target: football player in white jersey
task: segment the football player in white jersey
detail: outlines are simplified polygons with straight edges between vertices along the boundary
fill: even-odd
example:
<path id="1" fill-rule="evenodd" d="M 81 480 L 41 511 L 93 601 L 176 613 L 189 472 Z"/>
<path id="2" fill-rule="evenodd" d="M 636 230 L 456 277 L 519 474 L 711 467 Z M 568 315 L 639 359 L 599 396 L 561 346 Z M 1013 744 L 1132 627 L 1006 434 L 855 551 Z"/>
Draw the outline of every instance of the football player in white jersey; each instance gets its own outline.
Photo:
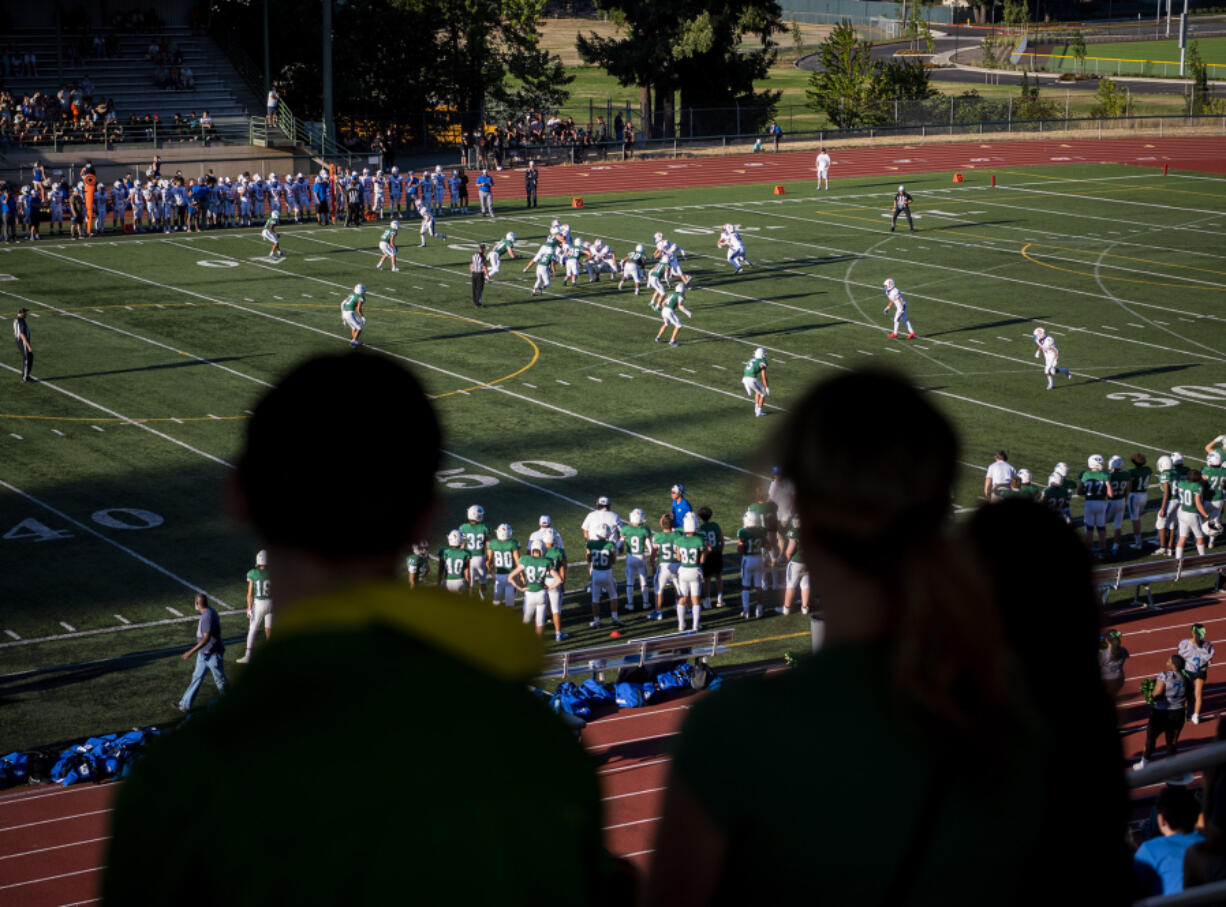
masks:
<path id="1" fill-rule="evenodd" d="M 748 260 L 744 244 L 737 229 L 731 224 L 725 224 L 717 244 L 717 248 L 727 248 L 727 261 L 735 267 L 735 273 L 738 274 L 742 272 L 743 267 L 752 267 L 752 263 Z"/>
<path id="2" fill-rule="evenodd" d="M 598 279 L 600 273 L 607 272 L 611 274 L 616 274 L 616 258 L 610 247 L 604 244 L 601 239 L 597 239 L 592 242 L 590 250 L 590 261 L 595 275 L 594 279 Z"/>
<path id="3" fill-rule="evenodd" d="M 382 221 L 384 214 L 384 209 L 387 204 L 387 183 L 384 171 L 380 169 L 376 173 L 372 182 L 372 207 L 375 212 L 378 219 Z"/>
<path id="4" fill-rule="evenodd" d="M 251 210 L 252 217 L 257 220 L 263 217 L 267 200 L 267 185 L 260 174 L 257 173 L 254 177 L 250 186 L 252 203 Z"/>
<path id="5" fill-rule="evenodd" d="M 897 338 L 900 324 L 905 324 L 907 331 L 907 339 L 913 339 L 917 336 L 907 314 L 907 301 L 898 289 L 893 280 L 887 278 L 884 282 L 883 287 L 888 303 L 882 312 L 889 312 L 892 306 L 894 310 L 892 331 L 887 335 L 891 338 Z"/>
<path id="6" fill-rule="evenodd" d="M 56 228 L 57 234 L 62 235 L 63 229 L 65 200 L 65 183 L 52 184 L 48 195 L 49 213 L 48 235 L 50 235 L 52 226 Z"/>
<path id="7" fill-rule="evenodd" d="M 419 200 L 417 209 L 422 221 L 419 232 L 421 237 L 420 247 L 426 247 L 427 243 L 426 239 L 427 235 L 437 237 L 443 239 L 447 238 L 445 234 L 435 232 L 435 217 L 423 201 Z"/>
<path id="8" fill-rule="evenodd" d="M 391 212 L 393 217 L 399 218 L 401 211 L 401 202 L 403 183 L 399 172 L 398 167 L 392 167 L 388 179 L 388 193 Z"/>
<path id="9" fill-rule="evenodd" d="M 1043 328 L 1039 327 L 1034 330 L 1034 335 L 1037 346 L 1035 357 L 1044 356 L 1044 373 L 1046 377 L 1048 390 L 1053 389 L 1053 379 L 1055 374 L 1062 373 L 1071 380 L 1070 369 L 1058 367 L 1059 351 L 1053 337 L 1046 333 Z"/>

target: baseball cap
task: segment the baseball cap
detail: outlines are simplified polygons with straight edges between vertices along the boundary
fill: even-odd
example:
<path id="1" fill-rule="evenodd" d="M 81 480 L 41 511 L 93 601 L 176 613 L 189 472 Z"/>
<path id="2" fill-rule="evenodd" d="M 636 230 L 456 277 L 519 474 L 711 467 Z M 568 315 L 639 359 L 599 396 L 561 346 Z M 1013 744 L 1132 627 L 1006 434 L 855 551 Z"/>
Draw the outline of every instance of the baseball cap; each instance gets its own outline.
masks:
<path id="1" fill-rule="evenodd" d="M 596 504 L 598 506 L 609 506 L 610 502 L 610 498 L 607 496 L 601 496 L 597 499 Z"/>
<path id="2" fill-rule="evenodd" d="M 538 525 L 543 527 L 547 527 L 551 525 L 551 519 L 549 515 L 544 514 L 539 517 Z"/>
<path id="3" fill-rule="evenodd" d="M 683 484 L 677 484 L 673 485 L 670 490 L 671 493 L 675 493 L 680 494 L 684 493 L 685 488 Z"/>
<path id="4" fill-rule="evenodd" d="M 18 315 L 23 315 L 27 314 L 28 310 L 28 309 L 23 307 L 18 310 Z"/>

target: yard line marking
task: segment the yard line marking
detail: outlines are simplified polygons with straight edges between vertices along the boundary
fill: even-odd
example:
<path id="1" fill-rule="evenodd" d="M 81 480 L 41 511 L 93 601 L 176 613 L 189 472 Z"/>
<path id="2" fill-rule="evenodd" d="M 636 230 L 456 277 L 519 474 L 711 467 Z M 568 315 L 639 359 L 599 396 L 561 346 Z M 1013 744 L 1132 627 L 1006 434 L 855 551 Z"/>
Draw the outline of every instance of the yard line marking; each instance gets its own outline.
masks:
<path id="1" fill-rule="evenodd" d="M 634 376 L 625 374 L 626 373 L 618 373 L 620 377 L 631 380 L 634 380 Z"/>
<path id="2" fill-rule="evenodd" d="M 589 380 L 599 383 L 602 383 L 602 379 L 597 378 L 591 375 L 587 376 Z"/>
<path id="3" fill-rule="evenodd" d="M 560 379 L 556 379 L 557 383 L 567 386 L 570 386 L 570 383 L 564 380 Z"/>
<path id="4" fill-rule="evenodd" d="M 858 350 L 858 352 L 864 355 L 868 356 L 872 356 L 875 355 L 871 352 L 863 350 Z"/>
<path id="5" fill-rule="evenodd" d="M 184 617 L 183 613 L 174 608 L 170 606 L 166 606 L 166 610 L 176 617 Z"/>
<path id="6" fill-rule="evenodd" d="M 996 335 L 996 338 L 1005 342 L 1012 342 L 1011 338 L 1005 337 L 1000 335 Z"/>
<path id="7" fill-rule="evenodd" d="M 204 589 L 172 572 L 128 547 L 110 538 L 93 528 L 71 517 L 49 504 L 5 481 L 0 479 L 1 486 L 33 503 L 94 537 L 116 548 L 181 585 L 196 593 L 200 593 L 232 610 L 232 607 L 216 596 Z M 11 644 L 0 644 L 1 647 Z"/>
<path id="8" fill-rule="evenodd" d="M 712 364 L 712 367 L 718 370 L 728 370 L 724 366 L 716 364 Z"/>
<path id="9" fill-rule="evenodd" d="M 76 628 L 64 621 L 59 621 L 59 624 L 65 628 L 69 633 L 76 633 Z"/>
<path id="10" fill-rule="evenodd" d="M 23 440 L 22 436 L 19 435 L 15 433 L 10 433 L 11 437 L 17 440 Z"/>
<path id="11" fill-rule="evenodd" d="M 625 858 L 643 855 L 651 854 L 655 852 L 654 848 L 647 849 L 618 855 Z"/>
<path id="12" fill-rule="evenodd" d="M 884 347 L 885 351 L 896 354 L 901 354 L 901 350 L 891 347 Z"/>
<path id="13" fill-rule="evenodd" d="M 1118 331 L 1118 328 L 1111 325 L 1103 324 L 1100 326 L 1104 329 L 1112 331 Z"/>
<path id="14" fill-rule="evenodd" d="M 132 621 L 117 613 L 113 615 L 121 624 L 130 625 Z"/>
<path id="15" fill-rule="evenodd" d="M 19 640 L 22 638 L 18 634 L 11 630 L 7 629 L 4 632 L 14 640 Z"/>
<path id="16" fill-rule="evenodd" d="M 981 345 L 983 345 L 983 341 L 973 338 L 967 338 L 968 342 L 975 343 Z"/>
<path id="17" fill-rule="evenodd" d="M 1145 325 L 1132 322 L 1128 322 L 1127 325 L 1141 329 L 1145 329 Z"/>
<path id="18" fill-rule="evenodd" d="M 96 431 L 100 432 L 104 432 L 104 429 L 96 425 L 91 425 L 91 428 Z"/>
<path id="19" fill-rule="evenodd" d="M 537 386 L 526 382 L 521 382 L 524 386 L 533 389 L 537 389 Z"/>
<path id="20" fill-rule="evenodd" d="M 596 770 L 598 775 L 605 775 L 618 774 L 623 772 L 635 770 L 656 765 L 669 763 L 670 759 L 666 757 L 662 758 L 653 759 L 626 765 L 600 769 Z"/>

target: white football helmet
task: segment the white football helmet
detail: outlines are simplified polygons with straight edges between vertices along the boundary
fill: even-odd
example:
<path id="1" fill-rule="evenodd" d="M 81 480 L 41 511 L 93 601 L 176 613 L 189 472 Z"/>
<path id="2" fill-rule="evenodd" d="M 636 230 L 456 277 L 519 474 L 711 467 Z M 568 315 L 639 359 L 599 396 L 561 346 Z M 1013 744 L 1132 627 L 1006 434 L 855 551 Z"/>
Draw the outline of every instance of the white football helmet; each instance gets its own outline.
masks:
<path id="1" fill-rule="evenodd" d="M 1046 335 L 1045 329 L 1041 327 L 1036 327 L 1033 331 L 1033 336 L 1036 342 L 1041 342 Z"/>
<path id="2" fill-rule="evenodd" d="M 905 191 L 905 187 L 903 185 L 899 185 L 898 190 L 899 194 Z"/>
<path id="3" fill-rule="evenodd" d="M 467 517 L 469 521 L 474 523 L 481 522 L 484 518 L 484 510 L 482 506 L 478 505 L 472 505 L 467 510 Z"/>
<path id="4" fill-rule="evenodd" d="M 723 226 L 723 231 L 726 233 L 730 233 L 734 231 L 733 225 L 729 223 L 725 223 Z"/>
<path id="5" fill-rule="evenodd" d="M 663 241 L 664 237 L 663 232 L 657 232 L 653 234 L 653 239 L 657 242 Z"/>
<path id="6" fill-rule="evenodd" d="M 501 523 L 496 529 L 496 536 L 499 541 L 506 541 L 510 540 L 513 534 L 512 527 L 506 523 Z"/>
<path id="7" fill-rule="evenodd" d="M 1070 467 L 1066 462 L 1061 461 L 1057 463 L 1053 471 L 1062 478 L 1067 478 Z"/>
<path id="8" fill-rule="evenodd" d="M 639 253 L 643 253 L 644 249 L 644 245 L 640 243 L 635 245 L 635 251 Z"/>
<path id="9" fill-rule="evenodd" d="M 1216 519 L 1206 521 L 1203 525 L 1203 529 L 1206 535 L 1211 538 L 1215 538 L 1221 535 L 1223 531 L 1223 527 L 1220 521 Z"/>
<path id="10" fill-rule="evenodd" d="M 255 562 L 256 566 L 267 566 L 268 562 L 268 554 L 267 550 L 261 550 L 256 554 Z"/>
<path id="11" fill-rule="evenodd" d="M 1213 450 L 1207 455 L 1206 462 L 1207 465 L 1213 467 L 1218 467 L 1222 465 L 1223 461 L 1223 456 L 1221 450 Z"/>
<path id="12" fill-rule="evenodd" d="M 1165 455 L 1158 458 L 1157 465 L 1159 472 L 1168 472 L 1172 469 L 1173 465 L 1170 457 Z"/>
<path id="13" fill-rule="evenodd" d="M 609 536 L 609 527 L 607 524 L 601 523 L 594 528 L 593 533 L 594 538 L 598 540 L 606 540 Z"/>
<path id="14" fill-rule="evenodd" d="M 1105 463 L 1104 456 L 1095 454 L 1097 455 L 1091 455 L 1087 460 L 1087 465 L 1090 470 L 1096 471 L 1100 471 L 1104 469 Z"/>
<path id="15" fill-rule="evenodd" d="M 630 524 L 634 526 L 639 526 L 645 521 L 645 514 L 643 510 L 639 508 L 635 508 L 630 512 L 629 517 Z"/>
<path id="16" fill-rule="evenodd" d="M 688 533 L 698 532 L 698 521 L 696 515 L 691 512 L 685 514 L 682 524 L 683 532 Z"/>
<path id="17" fill-rule="evenodd" d="M 507 241 L 512 242 L 516 241 L 516 234 L 513 232 L 508 232 L 505 237 Z"/>
<path id="18" fill-rule="evenodd" d="M 544 514 L 539 517 L 538 525 L 543 528 L 551 526 L 551 519 L 549 515 Z"/>
<path id="19" fill-rule="evenodd" d="M 562 223 L 560 229 L 565 234 L 570 234 L 570 224 Z"/>
<path id="20" fill-rule="evenodd" d="M 271 219 L 275 221 L 279 219 L 279 215 L 280 217 L 279 211 L 275 210 L 271 214 Z"/>
<path id="21" fill-rule="evenodd" d="M 766 353 L 765 349 L 761 347 L 756 347 L 753 353 L 754 357 L 758 359 L 766 359 Z"/>
<path id="22" fill-rule="evenodd" d="M 1109 469 L 1118 470 L 1123 468 L 1124 462 L 1122 456 L 1117 455 L 1113 455 L 1108 462 Z"/>
<path id="23" fill-rule="evenodd" d="M 678 282 L 675 287 L 675 292 L 680 293 L 685 293 L 685 287 L 684 283 Z"/>
<path id="24" fill-rule="evenodd" d="M 893 279 L 887 278 L 883 284 L 885 290 L 887 291 L 891 290 L 895 288 L 895 283 Z"/>
<path id="25" fill-rule="evenodd" d="M 754 528 L 758 526 L 758 516 L 756 512 L 752 511 L 747 511 L 743 514 L 742 521 L 743 528 Z"/>
<path id="26" fill-rule="evenodd" d="M 400 222 L 397 220 L 392 220 L 390 224 L 391 229 L 396 230 L 400 229 Z"/>
<path id="27" fill-rule="evenodd" d="M 256 182 L 262 181 L 262 176 L 258 173 L 256 173 L 253 178 L 253 181 Z"/>
<path id="28" fill-rule="evenodd" d="M 447 542 L 450 547 L 457 548 L 461 545 L 462 539 L 460 532 L 457 530 L 452 530 L 448 533 Z"/>
<path id="29" fill-rule="evenodd" d="M 1054 472 L 1048 477 L 1047 485 L 1051 487 L 1060 487 L 1063 483 L 1063 478 L 1058 473 Z"/>
<path id="30" fill-rule="evenodd" d="M 274 172 L 270 172 L 268 179 L 271 180 L 276 180 L 277 176 Z"/>
<path id="31" fill-rule="evenodd" d="M 429 541 L 422 539 L 412 545 L 414 553 L 419 554 L 424 554 L 428 552 L 429 548 Z"/>
<path id="32" fill-rule="evenodd" d="M 364 284 L 359 283 L 354 286 L 354 293 L 360 295 L 365 295 L 365 288 Z"/>
<path id="33" fill-rule="evenodd" d="M 1182 453 L 1175 451 L 1170 454 L 1171 461 L 1173 465 L 1177 466 L 1182 464 L 1184 460 Z"/>
<path id="34" fill-rule="evenodd" d="M 1023 485 L 1031 483 L 1032 477 L 1031 470 L 1024 468 L 1017 471 L 1017 474 L 1020 480 Z"/>
<path id="35" fill-rule="evenodd" d="M 529 552 L 538 555 L 543 555 L 545 548 L 543 541 L 539 538 L 530 540 L 529 547 Z"/>

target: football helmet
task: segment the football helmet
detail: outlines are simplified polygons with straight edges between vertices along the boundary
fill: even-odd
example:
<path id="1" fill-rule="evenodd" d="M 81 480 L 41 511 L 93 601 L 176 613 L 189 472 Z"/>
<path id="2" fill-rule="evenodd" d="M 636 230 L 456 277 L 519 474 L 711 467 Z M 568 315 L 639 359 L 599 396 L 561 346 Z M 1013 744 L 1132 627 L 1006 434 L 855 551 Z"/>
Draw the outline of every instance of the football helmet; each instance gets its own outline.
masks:
<path id="1" fill-rule="evenodd" d="M 279 220 L 280 215 L 279 211 L 275 210 L 271 212 L 271 219 L 275 221 Z"/>
<path id="2" fill-rule="evenodd" d="M 1020 481 L 1023 485 L 1031 483 L 1032 477 L 1031 470 L 1024 468 L 1017 471 L 1017 474 Z"/>
<path id="3" fill-rule="evenodd" d="M 1105 463 L 1104 456 L 1095 454 L 1097 455 L 1091 455 L 1087 460 L 1087 465 L 1090 470 L 1101 471 L 1104 467 Z"/>
<path id="4" fill-rule="evenodd" d="M 1183 454 L 1177 451 L 1175 451 L 1170 454 L 1170 458 L 1173 465 L 1177 466 L 1183 464 Z"/>
<path id="5" fill-rule="evenodd" d="M 898 190 L 899 194 L 905 191 L 905 187 L 903 185 L 899 185 Z"/>
<path id="6" fill-rule="evenodd" d="M 754 528 L 758 526 L 758 515 L 756 512 L 747 510 L 743 515 L 742 520 L 742 524 L 743 528 Z"/>
<path id="7" fill-rule="evenodd" d="M 1062 461 L 1057 463 L 1054 469 L 1054 473 L 1060 476 L 1062 479 L 1067 477 L 1070 466 L 1065 462 Z"/>
<path id="8" fill-rule="evenodd" d="M 253 182 L 257 182 L 262 181 L 262 176 L 258 173 L 256 173 L 253 178 L 252 177 Z"/>
<path id="9" fill-rule="evenodd" d="M 1108 462 L 1109 469 L 1118 470 L 1123 468 L 1124 462 L 1122 456 L 1117 455 L 1113 455 Z"/>
<path id="10" fill-rule="evenodd" d="M 1033 331 L 1033 336 L 1036 342 L 1040 342 L 1046 337 L 1046 332 L 1044 328 L 1040 327 L 1036 327 Z"/>
<path id="11" fill-rule="evenodd" d="M 271 180 L 276 180 L 277 176 L 274 172 L 270 172 L 268 179 Z"/>
<path id="12" fill-rule="evenodd" d="M 538 525 L 543 528 L 551 526 L 551 519 L 549 515 L 544 514 L 539 517 Z"/>
<path id="13" fill-rule="evenodd" d="M 640 508 L 635 508 L 630 512 L 629 517 L 630 524 L 634 526 L 639 526 L 645 521 L 645 512 Z"/>
<path id="14" fill-rule="evenodd" d="M 570 234 L 570 224 L 563 223 L 560 227 L 561 232 L 565 234 Z"/>
<path id="15" fill-rule="evenodd" d="M 758 359 L 766 359 L 766 353 L 765 349 L 761 347 L 756 347 L 753 353 L 754 357 Z"/>
<path id="16" fill-rule="evenodd" d="M 1060 487 L 1063 483 L 1063 479 L 1058 473 L 1054 472 L 1049 477 L 1047 483 L 1049 487 Z"/>
<path id="17" fill-rule="evenodd" d="M 447 542 L 450 547 L 457 548 L 461 545 L 462 539 L 460 532 L 457 530 L 452 530 L 448 533 Z"/>
<path id="18" fill-rule="evenodd" d="M 660 242 L 664 239 L 664 235 L 660 231 L 653 234 L 653 238 L 656 242 Z"/>
<path id="19" fill-rule="evenodd" d="M 685 287 L 684 283 L 678 282 L 675 287 L 675 292 L 680 293 L 685 293 Z"/>
<path id="20" fill-rule="evenodd" d="M 1203 528 L 1205 534 L 1211 538 L 1215 538 L 1221 535 L 1223 530 L 1223 526 L 1219 520 L 1213 519 L 1205 522 Z"/>
<path id="21" fill-rule="evenodd" d="M 397 220 L 392 220 L 390 224 L 390 228 L 397 231 L 400 227 L 400 222 Z"/>
<path id="22" fill-rule="evenodd" d="M 354 293 L 360 295 L 365 295 L 365 287 L 363 283 L 359 283 L 354 286 Z"/>
<path id="23" fill-rule="evenodd" d="M 887 278 L 883 284 L 885 290 L 887 291 L 891 290 L 895 288 L 895 283 L 893 279 Z"/>
<path id="24" fill-rule="evenodd" d="M 267 550 L 261 550 L 256 554 L 255 562 L 256 566 L 267 566 L 268 562 L 268 554 Z"/>
<path id="25" fill-rule="evenodd" d="M 422 539 L 412 545 L 415 554 L 424 554 L 428 552 L 429 548 L 429 544 L 428 540 Z"/>
<path id="26" fill-rule="evenodd" d="M 698 532 L 698 521 L 696 516 L 691 512 L 685 514 L 682 524 L 683 532 L 688 533 Z"/>
<path id="27" fill-rule="evenodd" d="M 513 534 L 512 527 L 506 523 L 501 523 L 496 529 L 496 536 L 499 541 L 506 541 L 510 540 Z"/>
<path id="28" fill-rule="evenodd" d="M 641 253 L 645 250 L 643 244 L 639 243 L 640 244 L 636 244 L 635 249 L 636 252 Z"/>
<path id="29" fill-rule="evenodd" d="M 543 541 L 538 538 L 530 540 L 529 547 L 529 552 L 533 554 L 543 555 L 545 548 Z"/>
<path id="30" fill-rule="evenodd" d="M 469 521 L 474 523 L 481 522 L 484 518 L 485 514 L 482 505 L 472 505 L 467 510 L 467 517 Z"/>
<path id="31" fill-rule="evenodd" d="M 1170 457 L 1165 455 L 1158 458 L 1157 465 L 1159 472 L 1168 472 L 1172 469 L 1173 465 Z"/>
<path id="32" fill-rule="evenodd" d="M 516 241 L 516 236 L 514 232 L 508 232 L 505 237 L 507 241 L 512 242 Z"/>
<path id="33" fill-rule="evenodd" d="M 670 489 L 670 493 L 684 494 L 685 490 L 685 485 L 678 483 L 673 485 Z"/>
<path id="34" fill-rule="evenodd" d="M 1207 455 L 1206 462 L 1207 465 L 1213 467 L 1218 467 L 1222 465 L 1223 461 L 1223 456 L 1221 450 L 1213 450 Z"/>
<path id="35" fill-rule="evenodd" d="M 734 229 L 733 225 L 729 223 L 725 223 L 723 226 L 723 231 L 726 233 L 733 233 Z"/>

